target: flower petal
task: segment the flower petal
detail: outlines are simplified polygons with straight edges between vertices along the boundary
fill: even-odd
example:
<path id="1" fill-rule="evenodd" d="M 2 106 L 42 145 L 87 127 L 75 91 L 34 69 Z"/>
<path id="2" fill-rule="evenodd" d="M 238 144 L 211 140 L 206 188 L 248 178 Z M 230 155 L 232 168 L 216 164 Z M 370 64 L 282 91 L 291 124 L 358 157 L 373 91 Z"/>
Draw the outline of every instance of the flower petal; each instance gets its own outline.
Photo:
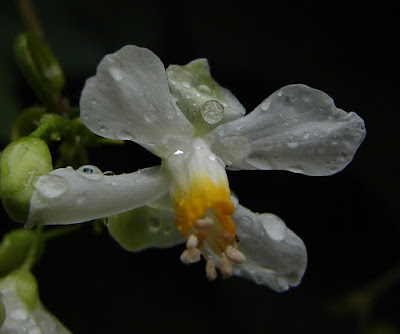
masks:
<path id="1" fill-rule="evenodd" d="M 164 148 L 173 137 L 187 137 L 193 134 L 193 127 L 175 104 L 170 93 L 164 66 L 158 57 L 150 50 L 131 45 L 127 45 L 113 54 L 106 55 L 98 66 L 96 75 L 87 80 L 80 99 L 81 117 L 84 124 L 93 132 L 101 136 L 112 139 L 132 140 L 142 145 L 151 151 L 159 155 L 167 154 Z"/>
<path id="2" fill-rule="evenodd" d="M 291 286 L 296 286 L 300 283 L 306 267 L 307 261 L 307 254 L 305 246 L 301 239 L 293 232 L 285 226 L 284 222 L 278 217 L 272 214 L 265 213 L 261 214 L 254 213 L 240 205 L 237 208 L 233 217 L 237 228 L 237 233 L 240 243 L 240 250 L 246 257 L 246 261 L 239 265 L 234 265 L 234 274 L 254 280 L 257 284 L 264 284 L 277 291 L 285 291 Z"/>
<path id="3" fill-rule="evenodd" d="M 70 167 L 57 169 L 46 175 L 41 176 L 35 186 L 36 189 L 31 199 L 27 227 L 31 227 L 37 224 L 65 224 L 78 223 L 127 211 L 139 207 L 156 200 L 168 192 L 168 182 L 160 167 L 155 167 L 142 170 L 133 173 L 114 176 L 105 175 L 95 166 L 83 166 L 76 171 Z"/>
<path id="4" fill-rule="evenodd" d="M 352 112 L 348 113 L 335 107 L 333 100 L 324 92 L 302 85 L 290 85 L 282 88 L 263 101 L 253 112 L 242 118 L 223 125 L 215 129 L 204 139 L 209 142 L 213 151 L 232 169 L 261 169 L 266 170 L 275 169 L 286 170 L 311 175 L 328 175 L 338 172 L 349 163 L 365 136 L 365 128 L 363 120 L 356 114 Z"/>
<path id="5" fill-rule="evenodd" d="M 42 304 L 40 301 L 32 312 L 23 303 L 18 296 L 14 280 L 8 276 L 0 281 L 0 292 L 3 296 L 2 298 L 6 313 L 5 321 L 1 327 L 0 333 L 10 333 L 27 334 L 37 333 L 48 334 L 70 334 L 71 332 L 66 329 Z"/>
<path id="6" fill-rule="evenodd" d="M 186 240 L 178 229 L 174 226 L 175 212 L 170 202 L 170 208 L 156 208 L 148 206 L 144 206 L 124 213 L 112 216 L 108 218 L 108 229 L 113 238 L 125 249 L 129 251 L 139 251 L 147 248 L 156 247 L 162 248 L 174 246 L 184 242 Z"/>

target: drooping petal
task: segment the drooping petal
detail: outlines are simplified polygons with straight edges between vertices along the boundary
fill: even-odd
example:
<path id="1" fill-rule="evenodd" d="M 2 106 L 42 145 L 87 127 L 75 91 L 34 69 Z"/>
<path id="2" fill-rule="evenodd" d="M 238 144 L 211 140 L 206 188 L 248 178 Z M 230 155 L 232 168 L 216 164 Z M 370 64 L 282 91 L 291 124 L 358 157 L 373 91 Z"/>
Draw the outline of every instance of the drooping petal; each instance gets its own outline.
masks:
<path id="1" fill-rule="evenodd" d="M 144 206 L 124 213 L 112 216 L 108 218 L 108 229 L 113 238 L 125 249 L 129 251 L 139 251 L 150 247 L 164 248 L 174 246 L 182 243 L 186 240 L 178 229 L 174 225 L 174 221 L 176 216 L 171 201 L 169 208 L 156 208 L 148 206 Z"/>
<path id="2" fill-rule="evenodd" d="M 161 156 L 166 155 L 165 145 L 175 138 L 192 136 L 194 130 L 192 126 L 173 101 L 170 93 L 164 66 L 158 57 L 150 50 L 131 45 L 127 45 L 113 54 L 106 55 L 98 66 L 96 75 L 87 80 L 80 99 L 81 117 L 84 124 L 93 132 L 101 136 L 112 139 L 132 140 L 142 145 L 151 151 Z"/>
<path id="3" fill-rule="evenodd" d="M 254 213 L 240 205 L 236 209 L 233 218 L 235 222 L 240 243 L 240 251 L 246 256 L 246 260 L 242 264 L 233 266 L 234 274 L 254 280 L 257 284 L 264 284 L 277 291 L 285 291 L 291 286 L 296 286 L 300 283 L 306 267 L 307 261 L 307 254 L 305 246 L 301 239 L 293 232 L 287 228 L 284 222 L 278 217 L 272 214 L 265 213 L 261 214 Z"/>
<path id="4" fill-rule="evenodd" d="M 328 175 L 338 172 L 349 163 L 365 136 L 365 128 L 363 120 L 356 114 L 352 112 L 348 113 L 335 107 L 333 100 L 324 92 L 302 85 L 288 85 L 274 93 L 258 106 L 254 111 L 242 118 L 223 125 L 214 130 L 204 139 L 211 144 L 211 149 L 232 169 L 256 169 L 269 170 L 273 169 L 284 170 L 301 173 L 308 175 Z"/>
<path id="5" fill-rule="evenodd" d="M 113 176 L 105 175 L 95 166 L 82 166 L 78 170 L 74 170 L 70 167 L 57 169 L 46 175 L 41 176 L 35 186 L 36 189 L 31 200 L 27 227 L 31 227 L 37 224 L 67 224 L 78 223 L 127 211 L 139 207 L 156 200 L 165 194 L 168 190 L 168 182 L 160 167 L 155 167 L 141 170 L 134 173 Z"/>

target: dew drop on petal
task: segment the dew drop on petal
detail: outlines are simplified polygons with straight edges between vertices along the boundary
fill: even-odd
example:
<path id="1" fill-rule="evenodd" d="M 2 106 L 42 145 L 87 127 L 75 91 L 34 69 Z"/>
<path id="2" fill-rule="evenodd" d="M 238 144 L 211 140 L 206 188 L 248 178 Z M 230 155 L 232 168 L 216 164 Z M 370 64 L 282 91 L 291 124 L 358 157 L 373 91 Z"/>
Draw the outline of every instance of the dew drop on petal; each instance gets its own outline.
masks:
<path id="1" fill-rule="evenodd" d="M 151 231 L 156 232 L 161 228 L 161 222 L 159 218 L 155 217 L 150 217 L 148 225 Z"/>
<path id="2" fill-rule="evenodd" d="M 186 81 L 183 81 L 181 84 L 182 86 L 186 88 L 190 88 L 191 86 L 190 82 Z"/>
<path id="3" fill-rule="evenodd" d="M 280 98 L 283 94 L 280 90 L 277 94 Z"/>
<path id="4" fill-rule="evenodd" d="M 262 102 L 260 107 L 262 107 L 260 108 L 264 111 L 267 111 L 269 108 L 271 104 L 271 101 L 267 100 L 266 100 Z"/>
<path id="5" fill-rule="evenodd" d="M 114 80 L 119 81 L 123 78 L 123 74 L 121 70 L 120 69 L 115 67 L 111 67 L 109 71 L 111 76 Z"/>
<path id="6" fill-rule="evenodd" d="M 287 143 L 288 147 L 292 149 L 296 148 L 298 145 L 298 143 L 294 142 L 291 142 Z"/>
<path id="7" fill-rule="evenodd" d="M 209 123 L 210 124 L 215 124 L 219 123 L 222 119 L 224 115 L 224 109 L 223 105 L 219 102 L 215 100 L 209 100 L 204 103 L 201 109 L 201 114 L 205 122 Z"/>
<path id="8" fill-rule="evenodd" d="M 83 178 L 96 181 L 101 180 L 104 176 L 100 169 L 98 167 L 91 165 L 86 165 L 79 167 L 77 170 Z"/>
<path id="9" fill-rule="evenodd" d="M 211 92 L 211 88 L 210 90 L 209 86 L 202 84 L 203 85 L 199 85 L 197 88 L 200 92 L 208 94 Z"/>
<path id="10" fill-rule="evenodd" d="M 35 187 L 39 196 L 45 199 L 55 199 L 60 198 L 63 194 L 67 192 L 69 188 L 68 184 L 63 177 L 57 175 L 53 175 L 47 174 L 49 175 L 42 175 L 36 184 Z"/>
<path id="11" fill-rule="evenodd" d="M 133 136 L 131 134 L 124 130 L 119 130 L 116 134 L 118 139 L 121 140 L 133 140 Z"/>

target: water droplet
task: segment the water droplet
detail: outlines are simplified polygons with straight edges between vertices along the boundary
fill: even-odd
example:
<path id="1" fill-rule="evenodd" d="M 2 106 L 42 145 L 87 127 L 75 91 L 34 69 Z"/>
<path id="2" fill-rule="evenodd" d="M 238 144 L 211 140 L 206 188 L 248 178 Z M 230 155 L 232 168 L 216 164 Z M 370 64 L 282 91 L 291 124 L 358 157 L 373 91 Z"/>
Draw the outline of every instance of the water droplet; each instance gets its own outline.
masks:
<path id="1" fill-rule="evenodd" d="M 262 106 L 260 106 L 263 111 L 267 111 L 270 108 L 271 102 L 270 100 L 266 100 L 262 102 L 261 105 Z"/>
<path id="2" fill-rule="evenodd" d="M 92 99 L 91 101 L 92 105 L 96 105 L 97 104 L 97 100 L 96 99 Z"/>
<path id="3" fill-rule="evenodd" d="M 288 147 L 292 149 L 296 148 L 298 145 L 298 143 L 294 142 L 291 142 L 287 143 Z"/>
<path id="4" fill-rule="evenodd" d="M 219 123 L 222 119 L 224 115 L 224 109 L 223 105 L 219 102 L 215 100 L 210 100 L 206 102 L 205 102 L 201 109 L 201 114 L 205 122 L 209 123 L 210 124 L 215 124 Z"/>
<path id="5" fill-rule="evenodd" d="M 122 69 L 120 69 L 116 67 L 111 67 L 109 71 L 111 76 L 114 80 L 119 81 L 123 78 L 123 74 L 121 70 Z"/>
<path id="6" fill-rule="evenodd" d="M 183 81 L 181 84 L 182 86 L 186 88 L 190 88 L 191 86 L 190 82 L 186 81 Z"/>
<path id="7" fill-rule="evenodd" d="M 199 85 L 197 88 L 200 92 L 208 94 L 212 91 L 211 90 L 207 85 L 201 84 L 203 85 Z"/>
<path id="8" fill-rule="evenodd" d="M 76 198 L 76 201 L 75 201 L 78 206 L 81 206 L 86 203 L 87 199 L 87 195 L 85 194 L 81 194 L 80 196 Z"/>
<path id="9" fill-rule="evenodd" d="M 198 92 L 195 93 L 196 97 L 201 97 L 202 95 Z"/>
<path id="10" fill-rule="evenodd" d="M 121 140 L 133 140 L 133 136 L 125 130 L 118 130 L 116 134 L 118 139 Z"/>
<path id="11" fill-rule="evenodd" d="M 281 97 L 283 94 L 280 90 L 277 94 L 277 96 Z"/>
<path id="12" fill-rule="evenodd" d="M 100 126 L 100 132 L 104 133 L 106 130 L 106 126 L 105 128 L 102 124 L 102 126 Z"/>
<path id="13" fill-rule="evenodd" d="M 215 154 L 210 154 L 208 157 L 210 161 L 215 161 L 216 159 L 216 158 Z"/>
<path id="14" fill-rule="evenodd" d="M 178 151 L 177 149 L 174 153 L 174 155 L 182 155 L 184 152 L 178 149 Z"/>
<path id="15" fill-rule="evenodd" d="M 41 176 L 35 186 L 38 193 L 42 198 L 49 199 L 56 199 L 60 197 L 68 191 L 69 187 L 67 182 L 62 176 L 48 174 Z"/>
<path id="16" fill-rule="evenodd" d="M 97 181 L 102 179 L 104 176 L 100 169 L 98 167 L 91 165 L 84 165 L 77 169 L 77 172 L 79 172 L 81 176 L 85 178 L 86 179 Z"/>
<path id="17" fill-rule="evenodd" d="M 303 137 L 305 140 L 309 139 L 311 135 L 309 132 L 304 132 Z"/>
<path id="18" fill-rule="evenodd" d="M 111 185 L 114 186 L 118 185 L 117 184 L 117 182 L 116 181 L 112 181 Z"/>
<path id="19" fill-rule="evenodd" d="M 151 231 L 156 232 L 161 228 L 161 222 L 159 218 L 155 217 L 150 217 L 148 225 Z"/>

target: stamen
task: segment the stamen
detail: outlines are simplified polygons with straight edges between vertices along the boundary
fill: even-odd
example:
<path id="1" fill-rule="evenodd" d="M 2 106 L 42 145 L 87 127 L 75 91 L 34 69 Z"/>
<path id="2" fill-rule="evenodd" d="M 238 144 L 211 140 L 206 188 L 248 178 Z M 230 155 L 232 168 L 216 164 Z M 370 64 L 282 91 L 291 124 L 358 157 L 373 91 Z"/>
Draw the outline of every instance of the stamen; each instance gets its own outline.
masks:
<path id="1" fill-rule="evenodd" d="M 180 259 L 183 263 L 188 264 L 194 263 L 200 261 L 201 255 L 201 253 L 199 249 L 195 248 L 189 248 L 191 249 L 187 249 L 181 254 Z"/>
<path id="2" fill-rule="evenodd" d="M 188 239 L 186 245 L 187 249 L 197 248 L 196 247 L 198 246 L 199 242 L 198 237 L 197 239 L 196 235 L 191 234 Z"/>
<path id="3" fill-rule="evenodd" d="M 212 281 L 216 279 L 217 275 L 215 261 L 211 259 L 209 259 L 206 264 L 206 276 L 209 281 Z"/>
<path id="4" fill-rule="evenodd" d="M 225 249 L 225 254 L 228 259 L 232 262 L 238 264 L 239 264 L 243 263 L 246 259 L 245 255 L 240 251 L 236 248 L 230 245 Z"/>
<path id="5" fill-rule="evenodd" d="M 223 278 L 229 278 L 233 273 L 233 268 L 231 264 L 227 258 L 225 257 L 224 257 L 220 259 L 219 263 L 219 267 Z"/>
<path id="6" fill-rule="evenodd" d="M 206 217 L 203 219 L 199 219 L 194 221 L 194 227 L 197 229 L 207 229 L 212 226 L 214 222 L 212 218 L 210 217 Z"/>

